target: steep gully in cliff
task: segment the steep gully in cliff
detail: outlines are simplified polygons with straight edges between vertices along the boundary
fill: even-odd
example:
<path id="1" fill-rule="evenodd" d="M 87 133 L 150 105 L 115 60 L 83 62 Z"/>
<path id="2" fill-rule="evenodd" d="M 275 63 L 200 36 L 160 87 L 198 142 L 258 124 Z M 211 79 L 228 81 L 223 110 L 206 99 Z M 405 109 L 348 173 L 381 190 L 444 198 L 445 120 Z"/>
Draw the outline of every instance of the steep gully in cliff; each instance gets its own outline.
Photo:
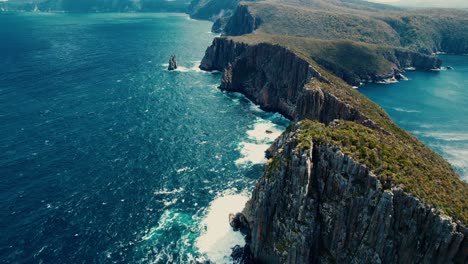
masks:
<path id="1" fill-rule="evenodd" d="M 267 153 L 269 160 L 264 175 L 260 179 L 243 213 L 230 216 L 231 224 L 245 234 L 248 243 L 245 249 L 236 248 L 235 254 L 240 262 L 257 261 L 267 263 L 304 263 L 313 262 L 330 263 L 334 262 L 369 263 L 383 262 L 388 263 L 430 262 L 439 263 L 453 262 L 464 263 L 468 257 L 468 231 L 460 222 L 456 222 L 398 188 L 386 189 L 373 173 L 341 152 L 339 147 L 311 140 L 309 150 L 298 147 L 298 134 L 301 130 L 301 120 L 315 120 L 328 125 L 337 119 L 352 121 L 383 133 L 389 133 L 360 111 L 328 91 L 309 85 L 315 82 L 325 85 L 334 85 L 305 60 L 283 47 L 267 44 L 250 45 L 223 38 L 216 38 L 206 52 L 200 68 L 207 71 L 217 70 L 224 72 L 220 89 L 242 93 L 265 110 L 278 112 L 296 122 L 292 129 L 278 138 Z"/>

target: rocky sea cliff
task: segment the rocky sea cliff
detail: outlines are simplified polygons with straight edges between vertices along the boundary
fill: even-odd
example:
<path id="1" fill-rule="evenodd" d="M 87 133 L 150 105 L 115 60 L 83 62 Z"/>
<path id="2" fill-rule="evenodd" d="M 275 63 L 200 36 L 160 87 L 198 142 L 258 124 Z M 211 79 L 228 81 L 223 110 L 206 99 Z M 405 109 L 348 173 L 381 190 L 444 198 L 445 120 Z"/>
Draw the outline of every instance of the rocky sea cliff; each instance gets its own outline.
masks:
<path id="1" fill-rule="evenodd" d="M 385 189 L 384 184 L 365 165 L 361 164 L 342 152 L 339 146 L 311 139 L 309 146 L 299 146 L 299 139 L 302 127 L 300 122 L 294 128 L 277 139 L 269 150 L 269 154 L 272 158 L 263 176 L 258 182 L 250 200 L 243 212 L 249 222 L 251 240 L 249 245 L 256 259 L 262 263 L 462 263 L 466 262 L 466 254 L 468 229 L 398 188 Z"/>
<path id="2" fill-rule="evenodd" d="M 240 216 L 246 220 L 237 222 L 237 228 L 243 230 L 247 239 L 246 251 L 256 262 L 263 263 L 465 263 L 468 259 L 468 231 L 463 220 L 454 218 L 426 203 L 406 190 L 404 185 L 395 184 L 378 169 L 374 169 L 361 160 L 357 161 L 347 150 L 347 146 L 312 135 L 303 135 L 304 123 L 314 126 L 326 126 L 322 130 L 340 131 L 340 123 L 348 122 L 381 138 L 398 138 L 391 121 L 376 105 L 369 103 L 369 110 L 362 111 L 362 98 L 347 100 L 345 96 L 353 97 L 347 90 L 336 87 L 334 77 L 326 76 L 305 58 L 281 46 L 263 43 L 251 45 L 226 38 L 216 38 L 206 52 L 200 68 L 209 71 L 216 70 L 224 72 L 220 89 L 242 93 L 266 110 L 281 113 L 295 122 L 272 146 L 267 153 L 269 159 L 264 174 L 257 183 L 251 198 Z M 399 54 L 401 67 L 412 67 L 421 62 L 407 54 Z M 250 256 L 239 257 L 239 263 L 250 261 Z M 443 159 L 436 156 L 437 161 L 450 167 Z"/>

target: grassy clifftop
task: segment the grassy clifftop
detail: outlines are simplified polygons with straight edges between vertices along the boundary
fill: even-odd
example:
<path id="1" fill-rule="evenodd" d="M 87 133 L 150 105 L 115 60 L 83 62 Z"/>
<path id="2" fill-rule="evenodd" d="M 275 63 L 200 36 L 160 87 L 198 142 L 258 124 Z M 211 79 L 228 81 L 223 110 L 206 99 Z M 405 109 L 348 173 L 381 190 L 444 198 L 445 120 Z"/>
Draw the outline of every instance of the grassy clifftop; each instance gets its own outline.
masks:
<path id="1" fill-rule="evenodd" d="M 301 120 L 301 137 L 303 147 L 307 147 L 311 140 L 322 141 L 338 146 L 355 160 L 365 165 L 379 177 L 384 187 L 399 186 L 431 206 L 442 209 L 447 214 L 464 223 L 468 223 L 468 184 L 460 180 L 457 174 L 446 160 L 427 147 L 412 135 L 395 125 L 385 112 L 381 108 L 347 84 L 364 79 L 368 76 L 395 74 L 395 70 L 409 65 L 397 65 L 405 63 L 417 63 L 426 69 L 440 66 L 440 60 L 428 55 L 433 52 L 442 51 L 456 53 L 468 53 L 468 12 L 446 9 L 415 11 L 399 10 L 389 7 L 384 7 L 357 0 L 346 1 L 342 0 L 268 0 L 260 2 L 242 2 L 225 30 L 229 39 L 251 45 L 264 43 L 285 47 L 307 62 L 329 81 L 323 81 L 319 78 L 313 78 L 304 88 L 312 91 L 316 94 L 325 93 L 337 98 L 341 105 L 357 110 L 377 125 L 372 129 L 358 123 L 341 120 L 330 126 L 309 120 Z"/>
<path id="2" fill-rule="evenodd" d="M 377 175 L 386 188 L 393 186 L 399 186 L 406 192 L 411 194 L 433 207 L 442 209 L 446 214 L 468 224 L 468 184 L 460 180 L 457 174 L 446 160 L 426 146 L 415 137 L 397 126 L 388 116 L 383 109 L 347 84 L 340 78 L 325 69 L 312 58 L 311 53 L 321 56 L 328 53 L 327 43 L 331 43 L 330 49 L 334 49 L 337 43 L 333 41 L 315 40 L 308 39 L 301 41 L 294 37 L 275 36 L 271 35 L 265 36 L 259 34 L 228 38 L 233 41 L 254 45 L 265 43 L 286 47 L 308 63 L 330 82 L 326 82 L 314 77 L 310 82 L 305 84 L 305 89 L 328 93 L 334 96 L 344 103 L 359 111 L 375 123 L 383 130 L 369 128 L 363 125 L 353 122 L 341 120 L 331 126 L 308 120 L 302 120 L 302 144 L 307 147 L 311 140 L 324 141 L 340 147 L 344 153 L 349 155 L 358 162 L 364 164 Z M 344 45 L 344 49 L 349 50 L 349 45 L 356 45 L 356 49 L 362 52 L 367 49 L 373 52 L 390 52 L 391 48 L 385 48 L 375 45 L 365 45 L 346 41 L 342 43 L 338 45 Z M 375 59 L 376 67 L 381 63 L 383 68 L 386 63 L 383 56 Z M 303 52 L 310 49 L 310 53 Z M 363 57 L 367 56 L 365 51 Z"/>
<path id="3" fill-rule="evenodd" d="M 301 53 L 317 62 L 337 75 L 342 78 L 349 75 L 349 79 L 360 79 L 356 76 L 383 74 L 394 66 L 385 56 L 393 51 L 392 47 L 373 45 L 347 40 L 324 40 L 309 38 L 279 35 L 275 35 L 258 33 L 233 38 L 234 40 L 244 42 L 249 44 L 270 43 L 285 47 L 297 53 Z"/>
<path id="4" fill-rule="evenodd" d="M 339 121 L 328 127 L 320 123 L 304 119 L 300 124 L 301 130 L 299 137 L 300 147 L 309 148 L 311 141 L 325 142 L 339 146 L 342 151 L 360 163 L 365 165 L 378 176 L 383 185 L 384 189 L 388 189 L 392 185 L 400 186 L 406 192 L 411 193 L 427 204 L 442 210 L 447 214 L 468 224 L 468 184 L 459 180 L 454 174 L 447 162 L 415 139 L 398 137 L 393 135 L 386 135 L 353 122 L 345 121 Z"/>
<path id="5" fill-rule="evenodd" d="M 396 31 L 399 37 L 401 46 L 428 53 L 428 52 L 441 51 L 452 53 L 463 54 L 468 52 L 468 10 L 442 9 L 429 9 L 423 10 L 400 12 L 394 12 L 387 14 L 382 14 L 375 18 L 384 21 Z"/>
<path id="6" fill-rule="evenodd" d="M 374 12 L 397 11 L 402 10 L 401 8 L 389 5 L 382 4 L 359 0 L 268 0 L 268 2 L 274 3 L 278 3 L 309 8 L 323 9 L 327 10 L 347 12 Z"/>
<path id="7" fill-rule="evenodd" d="M 392 77 L 394 73 L 394 69 L 403 68 L 399 63 L 398 54 L 404 54 L 410 57 L 417 57 L 421 68 L 425 70 L 434 67 L 430 62 L 437 63 L 437 59 L 422 55 L 405 48 L 397 48 L 385 45 L 368 44 L 350 40 L 322 40 L 313 38 L 309 38 L 281 35 L 258 33 L 241 36 L 231 38 L 237 41 L 244 42 L 249 44 L 268 43 L 279 45 L 304 55 L 312 59 L 320 65 L 342 79 L 351 84 L 358 85 L 361 80 L 372 81 L 377 76 L 382 76 L 387 78 Z"/>
<path id="8" fill-rule="evenodd" d="M 365 1 L 342 1 L 336 0 L 328 2 L 318 0 L 308 1 L 288 1 L 268 0 L 260 2 L 244 2 L 240 4 L 247 7 L 249 11 L 260 23 L 256 32 L 270 34 L 304 37 L 331 40 L 343 39 L 376 44 L 408 48 L 425 53 L 441 51 L 452 53 L 468 53 L 468 12 L 463 10 L 445 9 L 434 9 L 410 11 L 400 10 L 394 10 L 383 5 L 371 6 Z"/>
<path id="9" fill-rule="evenodd" d="M 258 33 L 307 37 L 319 39 L 343 39 L 359 41 L 370 43 L 383 43 L 393 45 L 398 45 L 399 39 L 395 37 L 396 33 L 389 25 L 382 21 L 378 21 L 358 13 L 350 14 L 324 9 L 313 9 L 281 4 L 265 2 L 258 2 L 254 3 L 245 3 L 253 16 L 258 18 L 261 22 L 260 26 L 257 30 Z"/>
<path id="10" fill-rule="evenodd" d="M 379 81 L 397 76 L 406 67 L 415 67 L 421 70 L 427 70 L 441 66 L 440 61 L 427 59 L 423 55 L 429 56 L 436 52 L 443 52 L 461 54 L 468 53 L 468 11 L 450 9 L 400 10 L 382 5 L 375 5 L 364 1 L 356 0 L 349 1 L 339 0 L 326 1 L 322 0 L 268 0 L 259 2 L 242 2 L 226 26 L 225 33 L 229 36 L 243 36 L 246 41 L 252 42 L 261 41 L 281 45 L 306 54 L 321 65 L 354 86 L 360 82 Z"/>

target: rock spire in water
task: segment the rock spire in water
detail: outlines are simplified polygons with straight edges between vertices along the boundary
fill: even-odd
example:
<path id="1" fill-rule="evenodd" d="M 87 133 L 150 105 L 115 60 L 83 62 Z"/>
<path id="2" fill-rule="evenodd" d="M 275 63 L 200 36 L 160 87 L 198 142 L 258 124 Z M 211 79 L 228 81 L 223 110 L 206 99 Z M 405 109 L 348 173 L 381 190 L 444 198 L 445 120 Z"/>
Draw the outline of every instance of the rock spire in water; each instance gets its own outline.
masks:
<path id="1" fill-rule="evenodd" d="M 175 55 L 171 55 L 171 57 L 169 61 L 169 63 L 168 70 L 171 71 L 177 69 L 177 64 L 176 57 Z"/>

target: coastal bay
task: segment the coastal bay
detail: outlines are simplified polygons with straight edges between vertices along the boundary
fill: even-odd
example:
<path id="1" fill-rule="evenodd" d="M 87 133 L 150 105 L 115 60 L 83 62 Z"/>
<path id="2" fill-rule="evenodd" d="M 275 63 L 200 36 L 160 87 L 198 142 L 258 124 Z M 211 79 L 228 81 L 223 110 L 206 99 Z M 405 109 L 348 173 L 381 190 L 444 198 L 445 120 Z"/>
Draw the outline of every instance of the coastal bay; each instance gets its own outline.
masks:
<path id="1" fill-rule="evenodd" d="M 439 57 L 443 60 L 444 70 L 438 72 L 424 71 L 409 71 L 405 73 L 409 80 L 387 85 L 375 84 L 367 84 L 359 88 L 359 91 L 381 106 L 398 125 L 410 132 L 449 161 L 459 173 L 463 180 L 468 181 L 468 124 L 467 120 L 468 114 L 468 105 L 464 102 L 468 101 L 468 56 L 440 55 Z M 447 71 L 446 66 L 454 68 Z"/>

